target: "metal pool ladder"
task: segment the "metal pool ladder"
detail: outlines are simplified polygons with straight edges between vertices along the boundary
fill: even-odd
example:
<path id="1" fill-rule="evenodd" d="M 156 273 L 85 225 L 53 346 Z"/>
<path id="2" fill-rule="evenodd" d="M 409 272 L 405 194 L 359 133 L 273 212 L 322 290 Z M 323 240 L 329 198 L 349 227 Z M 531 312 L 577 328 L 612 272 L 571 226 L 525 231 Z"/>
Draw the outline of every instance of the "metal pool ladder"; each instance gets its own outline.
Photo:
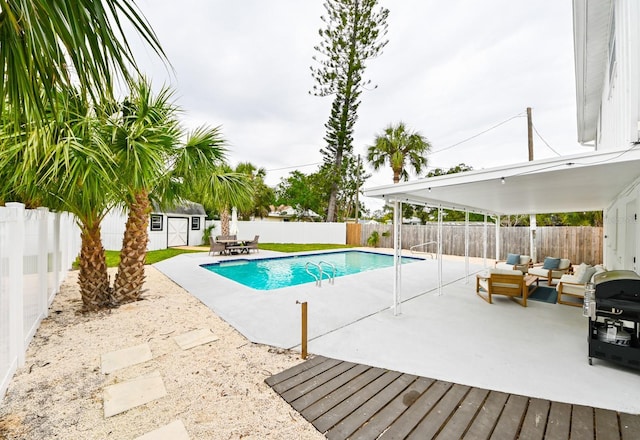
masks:
<path id="1" fill-rule="evenodd" d="M 322 269 L 322 265 L 325 265 L 330 267 L 332 272 L 330 276 L 328 276 L 329 282 L 330 284 L 334 284 L 335 277 L 336 273 L 336 270 L 335 265 L 329 262 L 324 261 L 320 261 L 319 265 Z M 324 271 L 321 270 L 321 279 L 324 272 Z"/>
<path id="2" fill-rule="evenodd" d="M 328 262 L 322 261 L 318 263 L 310 262 L 310 261 L 305 263 L 305 271 L 313 277 L 315 281 L 316 286 L 321 287 L 322 285 L 323 273 L 325 273 L 322 268 L 322 264 L 329 266 L 332 270 L 332 274 L 327 276 L 331 285 L 332 283 L 333 285 L 335 276 L 336 270 L 334 265 Z M 310 266 L 317 269 L 317 274 L 310 270 Z"/>

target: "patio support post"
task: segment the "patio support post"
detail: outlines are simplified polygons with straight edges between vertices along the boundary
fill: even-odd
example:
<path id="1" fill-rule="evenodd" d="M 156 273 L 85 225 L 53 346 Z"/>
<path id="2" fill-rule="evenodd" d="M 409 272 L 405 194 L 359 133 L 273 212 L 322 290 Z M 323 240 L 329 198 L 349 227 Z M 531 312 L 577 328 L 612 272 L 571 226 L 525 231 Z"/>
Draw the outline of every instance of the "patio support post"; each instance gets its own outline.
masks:
<path id="1" fill-rule="evenodd" d="M 465 283 L 468 284 L 469 282 L 469 240 L 470 232 L 469 227 L 470 229 L 469 218 L 469 211 L 465 208 Z"/>
<path id="2" fill-rule="evenodd" d="M 536 264 L 537 260 L 537 254 L 536 233 L 537 227 L 536 218 L 536 214 L 530 214 L 530 251 L 531 261 Z"/>
<path id="3" fill-rule="evenodd" d="M 443 227 L 443 211 L 442 206 L 438 206 L 438 239 L 437 250 L 438 256 L 437 254 L 438 262 L 438 295 L 442 295 L 442 249 Z"/>
<path id="4" fill-rule="evenodd" d="M 402 217 L 401 208 L 401 202 L 394 200 L 393 204 L 394 212 L 393 220 L 394 234 L 394 275 L 393 298 L 393 312 L 394 316 L 398 316 L 401 312 L 400 308 L 401 278 L 401 221 Z"/>
<path id="5" fill-rule="evenodd" d="M 488 220 L 486 212 L 484 215 L 483 236 L 483 265 L 486 270 L 487 266 L 487 260 L 486 262 L 487 257 L 488 237 Z"/>
<path id="6" fill-rule="evenodd" d="M 500 259 L 500 216 L 498 215 L 496 216 L 495 233 L 495 259 L 496 261 Z"/>

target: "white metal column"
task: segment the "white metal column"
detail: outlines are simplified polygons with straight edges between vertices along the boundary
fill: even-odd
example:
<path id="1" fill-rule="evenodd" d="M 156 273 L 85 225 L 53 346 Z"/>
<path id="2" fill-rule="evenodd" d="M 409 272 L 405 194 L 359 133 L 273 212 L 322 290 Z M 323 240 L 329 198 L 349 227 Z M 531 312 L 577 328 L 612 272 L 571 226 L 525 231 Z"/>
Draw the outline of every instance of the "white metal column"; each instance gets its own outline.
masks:
<path id="1" fill-rule="evenodd" d="M 530 218 L 530 253 L 532 263 L 537 263 L 536 234 L 537 226 L 536 215 L 531 213 Z"/>
<path id="2" fill-rule="evenodd" d="M 438 295 L 442 295 L 442 248 L 443 226 L 443 210 L 441 206 L 438 206 L 438 241 L 437 248 L 438 270 Z"/>
<path id="3" fill-rule="evenodd" d="M 500 259 L 500 216 L 498 215 L 496 216 L 495 233 L 495 259 L 496 261 Z"/>
<path id="4" fill-rule="evenodd" d="M 395 317 L 401 313 L 400 304 L 401 300 L 400 296 L 401 292 L 401 219 L 402 218 L 401 211 L 401 203 L 396 200 L 393 203 L 393 210 L 394 214 L 393 217 L 394 239 L 394 275 L 393 298 L 393 311 Z"/>
<path id="5" fill-rule="evenodd" d="M 469 282 L 469 241 L 470 233 L 469 226 L 470 228 L 469 221 L 469 211 L 465 209 L 465 283 L 468 284 Z"/>

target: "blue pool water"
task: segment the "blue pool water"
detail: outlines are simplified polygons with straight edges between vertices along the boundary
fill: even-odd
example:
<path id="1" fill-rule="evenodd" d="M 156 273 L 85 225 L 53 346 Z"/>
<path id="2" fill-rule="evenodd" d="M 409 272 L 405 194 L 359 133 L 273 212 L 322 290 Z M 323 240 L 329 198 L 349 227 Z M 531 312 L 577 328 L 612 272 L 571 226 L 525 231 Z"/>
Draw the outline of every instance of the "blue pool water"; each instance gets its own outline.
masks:
<path id="1" fill-rule="evenodd" d="M 217 263 L 201 265 L 205 269 L 257 290 L 269 290 L 315 282 L 314 278 L 306 271 L 305 266 L 307 262 L 318 263 L 322 261 L 334 264 L 336 271 L 336 277 L 348 275 L 370 270 L 393 266 L 393 256 L 363 251 L 341 251 L 319 254 L 307 254 L 292 256 L 250 260 L 246 259 L 221 261 Z M 423 260 L 419 258 L 402 257 L 400 261 L 404 264 Z M 327 272 L 332 273 L 332 269 L 327 265 L 322 264 L 325 275 L 323 281 L 327 280 L 326 276 Z M 317 275 L 317 269 L 309 268 Z"/>

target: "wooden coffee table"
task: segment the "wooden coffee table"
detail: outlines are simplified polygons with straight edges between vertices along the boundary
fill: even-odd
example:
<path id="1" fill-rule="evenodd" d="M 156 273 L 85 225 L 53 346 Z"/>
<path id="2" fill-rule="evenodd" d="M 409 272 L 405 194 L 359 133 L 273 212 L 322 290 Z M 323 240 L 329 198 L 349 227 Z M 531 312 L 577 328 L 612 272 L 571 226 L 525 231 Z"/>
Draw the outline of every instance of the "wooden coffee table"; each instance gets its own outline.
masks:
<path id="1" fill-rule="evenodd" d="M 524 276 L 524 278 L 525 284 L 528 290 L 527 295 L 531 293 L 536 290 L 539 285 L 539 277 L 534 275 L 530 275 L 528 274 Z M 533 285 L 533 288 L 530 287 Z"/>

